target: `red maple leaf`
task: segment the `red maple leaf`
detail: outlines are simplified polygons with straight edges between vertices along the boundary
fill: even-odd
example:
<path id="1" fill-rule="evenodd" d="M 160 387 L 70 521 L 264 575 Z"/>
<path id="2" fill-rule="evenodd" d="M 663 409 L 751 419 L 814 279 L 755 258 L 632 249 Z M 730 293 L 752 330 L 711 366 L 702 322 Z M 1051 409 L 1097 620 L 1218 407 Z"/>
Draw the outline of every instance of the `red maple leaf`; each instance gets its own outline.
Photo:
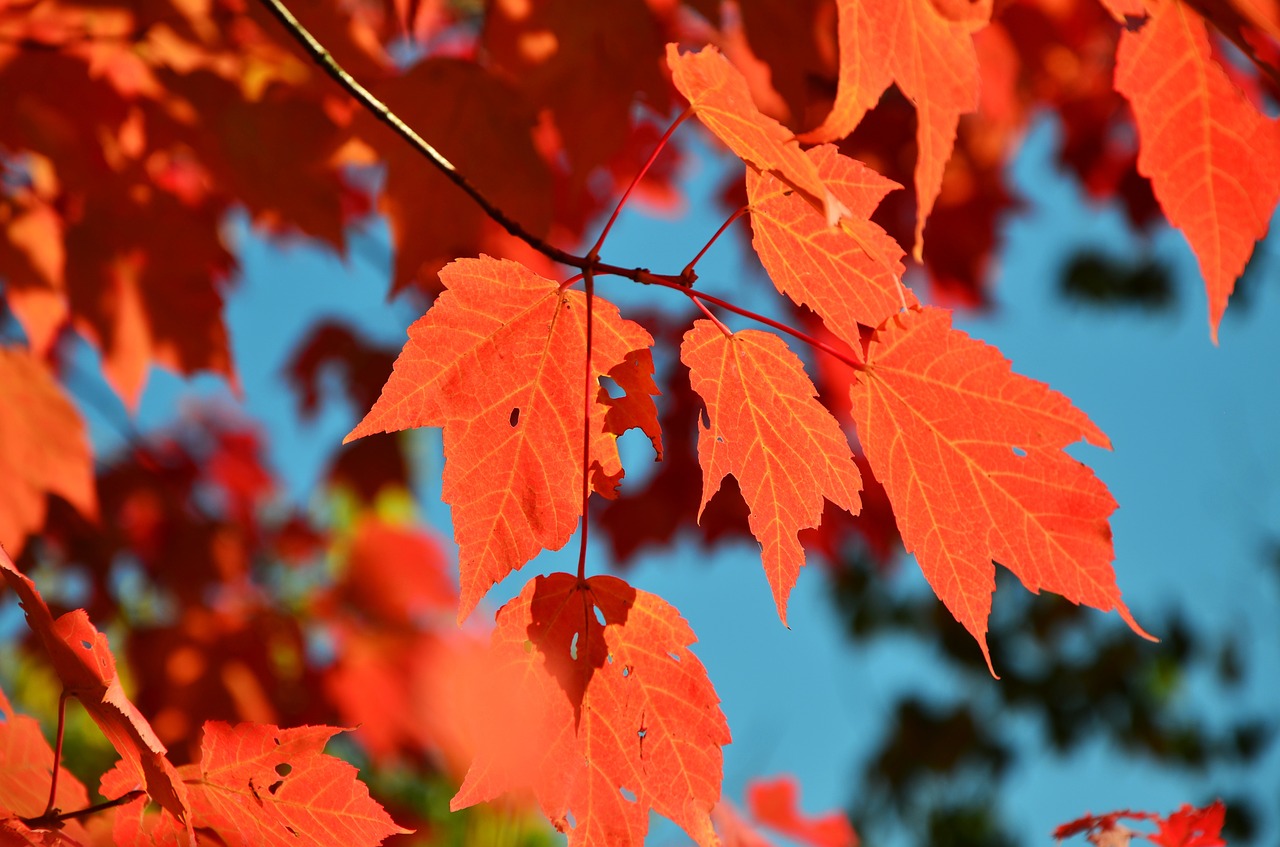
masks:
<path id="1" fill-rule="evenodd" d="M 376 845 L 392 834 L 410 832 L 396 825 L 357 778 L 357 770 L 345 761 L 323 753 L 326 742 L 341 729 L 322 726 L 280 728 L 266 724 L 241 724 L 233 726 L 219 721 L 205 723 L 200 764 L 183 766 L 180 771 L 189 789 L 194 826 L 213 830 L 229 847 L 295 847 L 300 843 Z"/>
<path id="2" fill-rule="evenodd" d="M 83 609 L 73 610 L 55 619 L 31 580 L 18 571 L 6 553 L 0 548 L 0 575 L 20 597 L 29 625 L 42 643 L 67 694 L 77 698 L 121 756 L 137 786 L 144 786 L 151 798 L 180 821 L 189 821 L 186 791 L 166 755 L 166 750 L 143 715 L 124 693 L 106 637 L 95 629 Z"/>
<path id="3" fill-rule="evenodd" d="M 909 0 L 887 4 L 874 0 L 841 0 L 837 3 L 841 68 L 835 103 L 824 124 L 802 136 L 808 142 L 834 141 L 850 134 L 892 81 L 916 106 L 918 147 L 915 182 L 918 207 L 914 254 L 918 262 L 922 255 L 924 226 L 941 188 L 944 169 L 954 144 L 960 114 L 977 109 L 979 85 L 977 57 L 971 34 L 985 24 L 991 8 L 991 3 L 960 3 L 950 0 L 940 8 L 937 0 Z"/>
<path id="4" fill-rule="evenodd" d="M 486 258 L 456 261 L 440 272 L 447 289 L 428 312 L 409 329 L 409 338 L 378 401 L 346 440 L 374 433 L 428 425 L 444 427 L 443 497 L 452 506 L 456 540 L 460 548 L 461 593 L 459 619 L 466 617 L 492 585 L 545 549 L 560 549 L 572 535 L 581 512 L 583 368 L 586 357 L 586 295 L 566 289 L 517 263 Z M 621 318 L 615 306 L 595 298 L 591 371 L 599 379 L 620 366 L 629 369 L 628 354 L 648 348 L 653 340 L 641 326 Z M 614 430 L 605 421 L 617 404 L 591 397 L 591 478 L 597 492 L 610 496 L 622 473 Z M 655 432 L 656 420 L 632 414 L 623 421 Z M 632 376 L 624 369 L 619 384 L 632 384 Z"/>
<path id="5" fill-rule="evenodd" d="M 950 313 L 928 307 L 896 315 L 877 331 L 868 348 L 866 368 L 851 391 L 853 414 L 868 461 L 889 494 L 906 549 L 914 553 L 930 585 L 959 622 L 977 639 L 990 667 L 985 635 L 994 584 L 993 558 L 1014 572 L 1030 591 L 1047 589 L 1074 601 L 1105 610 L 1117 609 L 1134 631 L 1149 638 L 1132 618 L 1115 583 L 1109 516 L 1117 505 L 1106 488 L 1089 469 L 1061 450 L 1080 439 L 1109 448 L 1108 438 L 1063 396 L 1035 381 L 1014 374 L 998 351 L 950 327 Z"/>
<path id="6" fill-rule="evenodd" d="M 1205 22 L 1187 3 L 1168 1 L 1145 4 L 1151 15 L 1137 32 L 1125 29 L 1117 52 L 1116 87 L 1132 104 L 1140 141 L 1139 171 L 1152 180 L 1154 191 L 1169 222 L 1183 231 L 1198 258 L 1207 288 L 1211 334 L 1215 342 L 1227 301 L 1258 240 L 1265 235 L 1280 193 L 1280 121 L 1265 117 L 1230 80 L 1213 58 Z"/>
<path id="7" fill-rule="evenodd" d="M 44 526 L 47 494 L 59 494 L 89 519 L 97 519 L 97 502 L 89 437 L 76 409 L 41 362 L 22 350 L 0 346 L 0 445 L 0 527 L 0 542 L 17 556 L 23 548 L 27 534 Z"/>
<path id="8" fill-rule="evenodd" d="M 816 164 L 805 155 L 792 132 L 775 120 L 763 114 L 753 103 L 746 79 L 713 47 L 709 46 L 697 53 L 680 54 L 674 44 L 667 47 L 667 62 L 672 71 L 674 82 L 702 123 L 740 158 L 757 171 L 771 174 L 801 194 L 821 212 L 828 225 L 833 225 L 848 211 L 836 196 L 824 185 Z"/>
<path id="9" fill-rule="evenodd" d="M 806 557 L 796 532 L 820 525 L 824 497 L 851 513 L 859 512 L 861 482 L 849 445 L 836 419 L 816 398 L 816 391 L 799 360 L 776 335 L 748 329 L 729 335 L 711 321 L 699 320 L 685 336 L 680 358 L 689 367 L 692 386 L 705 402 L 711 424 L 700 426 L 698 453 L 703 472 L 702 510 L 718 490 L 723 476 L 733 473 L 750 510 L 749 526 L 762 547 L 762 559 L 780 617 L 785 625 L 787 599 Z"/>
<path id="10" fill-rule="evenodd" d="M 752 244 L 775 286 L 798 304 L 808 306 L 819 315 L 830 330 L 852 347 L 859 346 L 857 323 L 875 327 L 901 307 L 916 303 L 914 296 L 901 285 L 903 251 L 895 241 L 869 218 L 885 195 L 899 186 L 857 161 L 840 154 L 833 145 L 823 145 L 804 154 L 816 165 L 821 179 L 850 212 L 832 228 L 819 212 L 776 178 L 748 170 L 747 191 L 751 210 Z"/>
<path id="11" fill-rule="evenodd" d="M 36 817 L 44 813 L 47 804 L 55 754 L 43 734 L 39 722 L 26 715 L 15 714 L 3 691 L 0 691 L 0 844 L 7 844 L 4 838 L 7 816 L 16 832 L 30 838 L 35 838 L 36 834 L 26 835 L 20 831 L 27 827 L 11 819 Z M 53 809 L 61 811 L 74 811 L 88 807 L 87 790 L 73 774 L 64 770 L 59 775 Z M 83 843 L 88 843 L 88 837 L 79 821 L 72 819 L 64 822 L 60 833 Z"/>
<path id="12" fill-rule="evenodd" d="M 704 847 L 716 843 L 709 814 L 721 795 L 722 746 L 730 742 L 729 731 L 704 667 L 689 649 L 695 636 L 675 609 L 654 595 L 637 590 L 616 577 L 598 576 L 583 581 L 567 573 L 530 580 L 520 595 L 500 610 L 488 655 L 489 693 L 479 723 L 477 755 L 450 807 L 455 810 L 519 789 L 531 790 L 547 816 L 569 836 L 569 847 L 603 844 L 636 847 L 643 843 L 650 808 L 673 820 Z"/>

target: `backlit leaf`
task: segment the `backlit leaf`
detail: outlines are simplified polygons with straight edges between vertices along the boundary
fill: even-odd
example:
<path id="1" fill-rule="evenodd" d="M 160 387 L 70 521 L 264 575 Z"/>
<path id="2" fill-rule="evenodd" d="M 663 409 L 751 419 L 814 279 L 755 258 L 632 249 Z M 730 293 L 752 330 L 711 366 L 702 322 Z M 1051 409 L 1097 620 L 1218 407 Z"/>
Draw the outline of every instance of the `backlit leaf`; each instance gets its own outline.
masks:
<path id="1" fill-rule="evenodd" d="M 1138 169 L 1152 180 L 1154 191 L 1170 223 L 1182 230 L 1199 260 L 1208 295 L 1210 329 L 1214 342 L 1229 297 L 1258 240 L 1264 236 L 1280 195 L 1280 121 L 1263 116 L 1229 79 L 1213 59 L 1205 23 L 1189 6 L 1176 0 L 1147 3 L 1151 16 L 1137 31 L 1125 30 L 1117 53 L 1116 88 L 1131 102 L 1139 135 Z"/>
<path id="2" fill-rule="evenodd" d="M 677 87 L 690 103 L 699 120 L 738 156 L 758 171 L 771 174 L 795 190 L 821 211 L 828 225 L 834 225 L 847 211 L 832 192 L 824 186 L 816 165 L 802 151 L 793 133 L 781 124 L 760 112 L 753 102 L 745 78 L 714 47 L 709 46 L 697 53 L 680 54 L 676 46 L 672 44 L 667 47 L 667 60 Z"/>
<path id="3" fill-rule="evenodd" d="M 89 519 L 97 518 L 97 502 L 90 445 L 80 415 L 42 363 L 21 349 L 0 346 L 0 481 L 0 541 L 15 557 L 21 552 L 28 534 L 44 526 L 47 494 L 61 495 Z"/>
<path id="4" fill-rule="evenodd" d="M 1145 636 L 1121 599 L 1111 565 L 1114 556 L 1108 519 L 1117 505 L 1106 488 L 1089 469 L 1061 449 L 1081 439 L 1097 446 L 1110 447 L 1107 437 L 1063 396 L 1035 381 L 1016 375 L 998 351 L 952 328 L 948 311 L 927 308 L 896 315 L 878 330 L 868 350 L 867 367 L 851 390 L 853 416 L 869 463 L 890 497 L 906 549 L 914 554 L 931 586 L 953 615 L 977 639 L 990 666 L 985 634 L 995 584 L 993 559 L 1013 571 L 1030 591 L 1049 590 L 1075 602 L 1107 611 L 1115 608 L 1134 631 Z"/>
<path id="5" fill-rule="evenodd" d="M 689 367 L 691 384 L 705 402 L 710 423 L 699 426 L 699 458 L 703 473 L 701 512 L 720 487 L 724 475 L 733 474 L 750 509 L 749 524 L 762 549 L 762 559 L 780 617 L 785 625 L 787 600 L 805 558 L 796 532 L 820 525 L 824 497 L 853 514 L 859 510 L 861 482 L 848 443 L 836 419 L 816 400 L 816 390 L 799 360 L 776 335 L 748 329 L 727 336 L 712 322 L 700 319 L 685 336 L 681 349 L 681 360 Z"/>
<path id="6" fill-rule="evenodd" d="M 976 110 L 979 90 L 978 61 L 971 34 L 986 24 L 990 4 L 973 4 L 972 14 L 955 15 L 956 2 L 950 0 L 940 8 L 934 0 L 909 0 L 887 3 L 876 0 L 837 0 L 840 59 L 839 81 L 834 107 L 822 125 L 801 137 L 807 142 L 835 141 L 848 135 L 877 103 L 890 82 L 895 83 L 916 107 L 918 145 L 915 184 L 918 205 L 914 257 L 921 260 L 924 226 L 940 191 L 944 168 L 954 145 L 959 115 Z"/>
<path id="7" fill-rule="evenodd" d="M 443 426 L 446 462 L 443 474 L 443 497 L 453 507 L 454 535 L 460 547 L 461 595 L 459 617 L 464 619 L 492 585 L 545 549 L 557 549 L 569 541 L 581 512 L 583 376 L 586 358 L 586 295 L 568 290 L 514 262 L 485 258 L 455 261 L 440 272 L 447 289 L 426 314 L 416 322 L 377 403 L 346 439 L 422 426 Z M 597 380 L 625 361 L 628 354 L 649 347 L 653 340 L 641 326 L 621 318 L 616 308 L 597 296 L 594 308 L 592 368 Z M 591 397 L 591 469 L 598 492 L 609 496 L 622 472 L 614 433 L 605 426 L 609 405 Z"/>
<path id="8" fill-rule="evenodd" d="M 817 166 L 824 183 L 849 210 L 836 227 L 827 226 L 820 213 L 776 178 L 749 170 L 747 180 L 754 248 L 778 290 L 814 310 L 837 336 L 854 348 L 860 346 L 857 324 L 876 326 L 902 306 L 915 302 L 915 298 L 901 286 L 902 250 L 892 238 L 869 218 L 886 194 L 899 186 L 853 159 L 841 155 L 831 144 L 805 152 Z"/>
<path id="9" fill-rule="evenodd" d="M 520 595 L 501 609 L 489 651 L 491 694 L 481 725 L 478 754 L 450 807 L 456 810 L 523 787 L 532 790 L 545 814 L 569 837 L 569 846 L 637 847 L 644 841 L 650 808 L 675 821 L 702 847 L 716 843 L 709 813 L 721 796 L 722 746 L 730 742 L 729 731 L 704 667 L 688 648 L 695 636 L 675 609 L 656 596 L 635 589 L 616 577 L 598 575 L 583 582 L 565 573 L 530 580 Z"/>

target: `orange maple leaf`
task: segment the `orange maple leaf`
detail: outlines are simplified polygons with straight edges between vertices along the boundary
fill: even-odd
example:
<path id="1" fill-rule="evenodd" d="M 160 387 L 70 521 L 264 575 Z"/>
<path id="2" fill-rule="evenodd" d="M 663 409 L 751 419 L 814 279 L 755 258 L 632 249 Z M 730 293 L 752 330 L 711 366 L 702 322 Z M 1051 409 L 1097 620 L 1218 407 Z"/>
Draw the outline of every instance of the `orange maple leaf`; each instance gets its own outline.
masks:
<path id="1" fill-rule="evenodd" d="M 802 813 L 799 807 L 799 788 L 794 777 L 785 775 L 766 780 L 754 780 L 747 786 L 747 807 L 756 821 L 785 834 L 796 841 L 815 847 L 856 847 L 859 838 L 844 813 L 833 812 L 818 816 L 809 816 Z"/>
<path id="2" fill-rule="evenodd" d="M 4 693 L 0 689 L 0 844 L 9 844 L 5 841 L 4 820 L 9 818 L 19 835 L 27 836 L 26 828 L 12 818 L 32 818 L 42 814 L 47 804 L 55 754 L 44 736 L 39 722 L 30 716 L 15 714 Z M 59 774 L 54 808 L 63 811 L 73 811 L 86 808 L 89 804 L 87 791 L 82 783 L 71 773 L 64 769 Z M 59 834 L 80 843 L 88 843 L 90 839 L 78 819 L 64 820 Z"/>
<path id="3" fill-rule="evenodd" d="M 583 370 L 587 358 L 585 294 L 568 290 L 514 262 L 483 257 L 454 261 L 439 273 L 447 289 L 415 324 L 378 401 L 343 443 L 373 433 L 428 425 L 442 427 L 446 462 L 443 474 L 443 497 L 453 508 L 455 536 L 460 548 L 461 589 L 459 619 L 466 617 L 492 585 L 545 549 L 559 549 L 570 539 L 581 513 Z M 595 298 L 591 370 L 598 379 L 624 363 L 631 352 L 648 349 L 653 339 L 640 325 L 621 318 L 616 307 L 599 297 Z M 610 405 L 591 397 L 591 479 L 598 493 L 611 497 L 622 474 L 615 433 L 605 424 Z"/>
<path id="4" fill-rule="evenodd" d="M 1230 295 L 1256 244 L 1265 234 L 1280 195 L 1280 121 L 1266 118 L 1229 79 L 1213 59 L 1204 20 L 1187 5 L 1173 0 L 1145 3 L 1151 15 L 1138 31 L 1125 30 L 1117 52 L 1116 89 L 1130 101 L 1139 131 L 1139 171 L 1151 179 L 1154 192 L 1169 222 L 1183 231 L 1198 259 L 1207 289 L 1211 334 L 1214 341 Z"/>
<path id="5" fill-rule="evenodd" d="M 950 327 L 950 312 L 928 307 L 891 317 L 876 333 L 868 348 L 866 369 L 851 389 L 853 416 L 870 466 L 889 494 L 906 549 L 915 553 L 926 578 L 944 604 L 978 641 L 990 668 L 986 634 L 994 582 L 993 558 L 1013 571 L 1031 592 L 1048 589 L 1072 601 L 1104 610 L 1116 609 L 1135 632 L 1147 638 L 1121 599 L 1111 565 L 1114 556 L 1108 519 L 1117 505 L 1101 480 L 1061 449 L 1079 440 L 1109 448 L 1108 438 L 1064 397 L 1043 384 L 1015 374 L 997 350 Z"/>
<path id="6" fill-rule="evenodd" d="M 680 357 L 689 368 L 691 385 L 706 404 L 710 425 L 699 425 L 698 454 L 703 473 L 702 513 L 727 474 L 733 473 L 750 510 L 749 527 L 762 546 L 763 564 L 781 620 L 785 625 L 787 600 L 806 558 L 796 532 L 820 525 L 824 497 L 855 515 L 860 508 L 861 481 L 847 440 L 836 419 L 816 398 L 816 390 L 799 360 L 776 335 L 747 329 L 728 336 L 711 321 L 699 320 L 685 336 Z"/>
<path id="7" fill-rule="evenodd" d="M 177 772 L 166 756 L 167 751 L 144 716 L 124 693 L 106 637 L 95 629 L 84 609 L 76 609 L 55 619 L 32 580 L 20 573 L 4 550 L 0 548 L 0 575 L 19 596 L 30 627 L 42 643 L 66 692 L 77 698 L 122 758 L 122 762 L 137 785 L 144 786 L 151 798 L 179 820 L 189 822 L 187 794 Z"/>
<path id="8" fill-rule="evenodd" d="M 349 845 L 355 847 L 380 844 L 389 835 L 412 832 L 397 826 L 357 778 L 357 769 L 343 760 L 323 753 L 326 742 L 341 729 L 324 726 L 281 728 L 267 724 L 238 724 L 210 721 L 205 723 L 199 763 L 179 769 L 189 789 L 194 825 L 213 830 L 229 847 L 294 847 L 300 843 Z"/>
<path id="9" fill-rule="evenodd" d="M 21 349 L 0 346 L 0 481 L 0 542 L 16 556 L 22 551 L 27 534 L 44 526 L 47 493 L 59 494 L 90 520 L 97 518 L 97 502 L 91 451 L 86 430 L 75 408 L 42 363 Z"/>
<path id="10" fill-rule="evenodd" d="M 800 193 L 820 210 L 829 227 L 848 211 L 834 194 L 824 185 L 816 164 L 805 155 L 792 132 L 775 120 L 765 115 L 755 106 L 745 77 L 725 59 L 715 47 L 709 46 L 697 53 L 680 54 L 675 43 L 667 46 L 667 60 L 676 86 L 689 102 L 699 120 L 740 158 L 754 169 L 772 175 Z"/>
<path id="11" fill-rule="evenodd" d="M 582 580 L 567 573 L 534 578 L 499 614 L 487 657 L 490 666 L 488 708 L 479 717 L 478 752 L 450 808 L 457 810 L 513 790 L 531 789 L 547 817 L 568 834 L 570 846 L 638 847 L 644 841 L 650 808 L 678 823 L 702 847 L 716 843 L 709 814 L 721 796 L 722 746 L 730 742 L 729 730 L 704 667 L 688 648 L 695 636 L 675 609 L 664 601 L 609 575 Z"/>
<path id="12" fill-rule="evenodd" d="M 924 226 L 940 191 L 944 168 L 954 145 L 959 116 L 977 109 L 979 98 L 978 60 L 971 35 L 986 24 L 991 3 L 968 4 L 965 14 L 959 14 L 955 1 L 939 5 L 938 0 L 905 0 L 889 3 L 872 0 L 837 0 L 840 67 L 835 104 L 822 125 L 800 137 L 807 142 L 835 141 L 849 134 L 877 103 L 890 82 L 894 82 L 916 107 L 918 148 L 915 181 L 918 208 L 913 255 L 919 262 L 922 258 Z"/>
<path id="13" fill-rule="evenodd" d="M 827 226 L 821 214 L 775 177 L 748 170 L 747 189 L 751 212 L 753 246 L 777 289 L 799 304 L 813 309 L 832 332 L 856 350 L 860 345 L 857 323 L 875 327 L 900 307 L 917 302 L 901 285 L 903 252 L 895 240 L 869 218 L 885 195 L 900 186 L 855 160 L 840 154 L 833 145 L 824 145 L 806 152 L 825 184 L 849 210 L 836 227 Z"/>

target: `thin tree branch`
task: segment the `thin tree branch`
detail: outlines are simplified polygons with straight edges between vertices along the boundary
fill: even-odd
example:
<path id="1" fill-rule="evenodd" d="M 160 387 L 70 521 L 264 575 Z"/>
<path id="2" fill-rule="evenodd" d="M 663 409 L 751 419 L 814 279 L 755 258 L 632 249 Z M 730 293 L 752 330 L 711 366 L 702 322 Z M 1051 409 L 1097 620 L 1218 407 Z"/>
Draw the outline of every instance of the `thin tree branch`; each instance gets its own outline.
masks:
<path id="1" fill-rule="evenodd" d="M 370 112 L 408 142 L 447 178 L 472 198 L 489 217 L 510 233 L 552 260 L 583 269 L 587 260 L 568 253 L 526 230 L 485 196 L 443 155 L 342 68 L 322 44 L 306 29 L 280 0 L 262 0 L 263 5 L 280 22 L 311 57 L 340 85 Z"/>
<path id="2" fill-rule="evenodd" d="M 30 829 L 43 829 L 54 828 L 63 821 L 87 817 L 105 810 L 126 804 L 146 795 L 146 790 L 136 789 L 125 794 L 118 798 L 98 803 L 82 809 L 64 812 L 53 809 L 37 817 L 18 819 Z"/>

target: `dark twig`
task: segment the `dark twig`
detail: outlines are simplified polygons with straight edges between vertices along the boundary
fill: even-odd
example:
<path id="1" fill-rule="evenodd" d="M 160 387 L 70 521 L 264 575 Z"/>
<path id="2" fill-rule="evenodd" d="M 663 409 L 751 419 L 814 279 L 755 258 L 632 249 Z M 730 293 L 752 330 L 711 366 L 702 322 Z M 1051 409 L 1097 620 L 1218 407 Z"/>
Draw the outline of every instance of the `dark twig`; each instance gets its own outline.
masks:
<path id="1" fill-rule="evenodd" d="M 83 818 L 119 806 L 124 805 L 148 794 L 144 789 L 136 789 L 125 794 L 118 798 L 91 805 L 82 809 L 65 812 L 52 809 L 37 817 L 31 818 L 20 818 L 23 824 L 32 829 L 50 829 L 55 828 L 64 821 Z"/>
<path id="2" fill-rule="evenodd" d="M 489 217 L 511 234 L 553 260 L 582 269 L 586 261 L 555 246 L 528 231 L 489 200 L 444 156 L 377 98 L 352 77 L 308 31 L 280 0 L 261 0 L 268 11 L 279 20 L 306 52 L 341 86 L 375 116 L 408 142 L 427 159 L 447 178 L 471 197 Z"/>

